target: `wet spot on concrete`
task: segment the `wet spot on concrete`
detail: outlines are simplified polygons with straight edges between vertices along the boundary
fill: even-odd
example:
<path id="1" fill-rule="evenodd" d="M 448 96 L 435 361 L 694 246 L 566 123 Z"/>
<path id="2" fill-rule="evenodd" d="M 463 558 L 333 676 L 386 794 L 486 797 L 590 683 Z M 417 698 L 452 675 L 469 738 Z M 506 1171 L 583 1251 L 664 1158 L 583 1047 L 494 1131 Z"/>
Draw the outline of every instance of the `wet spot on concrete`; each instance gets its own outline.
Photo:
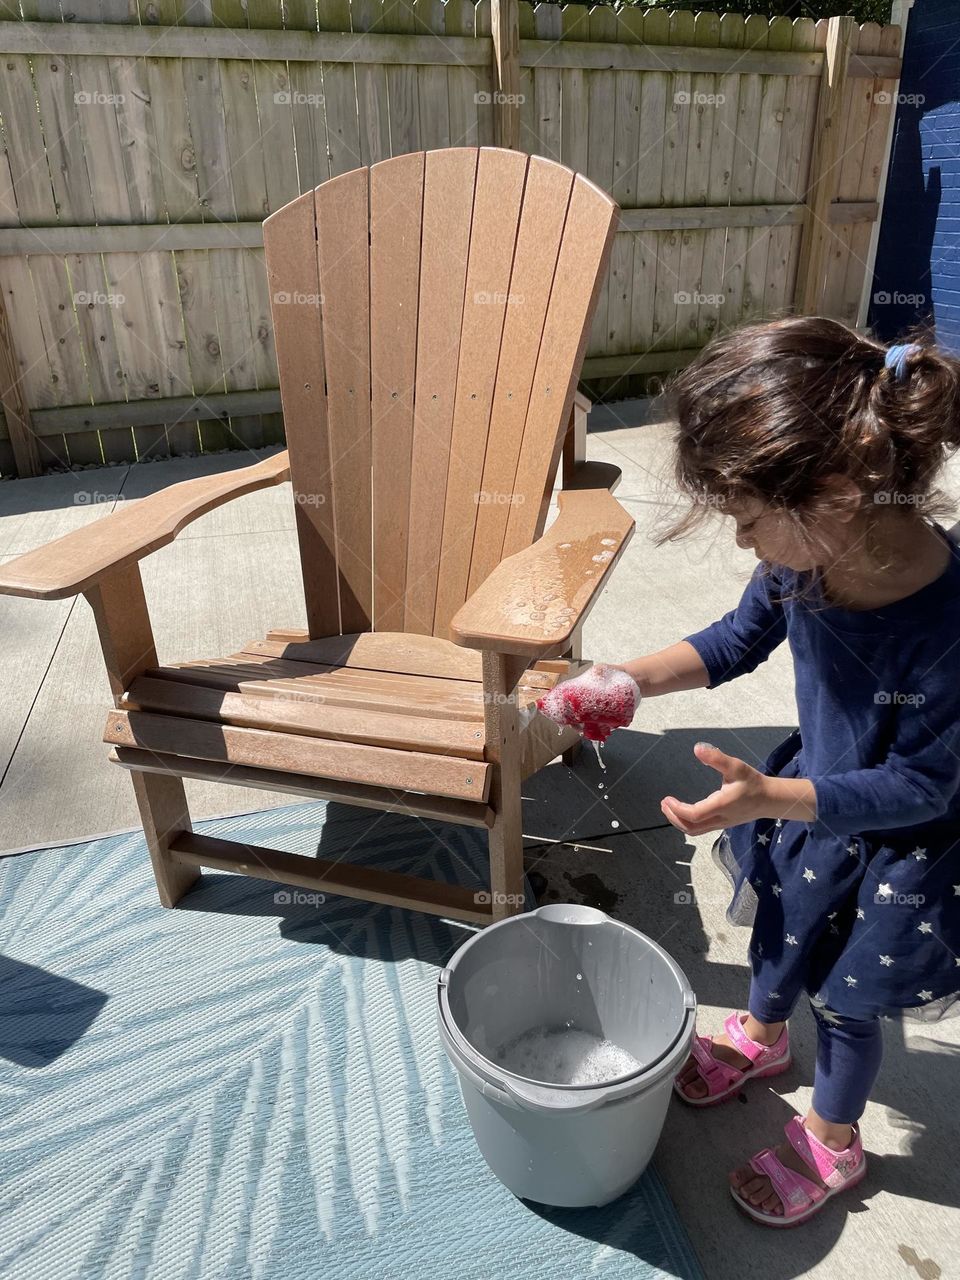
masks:
<path id="1" fill-rule="evenodd" d="M 898 1252 L 903 1261 L 909 1266 L 913 1268 L 920 1280 L 939 1280 L 943 1273 L 941 1267 L 932 1259 L 920 1257 L 916 1250 L 909 1246 L 900 1243 Z"/>
<path id="2" fill-rule="evenodd" d="M 582 895 L 588 905 L 608 913 L 614 912 L 623 896 L 608 888 L 594 872 L 588 872 L 572 877 L 568 872 L 564 872 L 565 877 L 572 887 Z"/>

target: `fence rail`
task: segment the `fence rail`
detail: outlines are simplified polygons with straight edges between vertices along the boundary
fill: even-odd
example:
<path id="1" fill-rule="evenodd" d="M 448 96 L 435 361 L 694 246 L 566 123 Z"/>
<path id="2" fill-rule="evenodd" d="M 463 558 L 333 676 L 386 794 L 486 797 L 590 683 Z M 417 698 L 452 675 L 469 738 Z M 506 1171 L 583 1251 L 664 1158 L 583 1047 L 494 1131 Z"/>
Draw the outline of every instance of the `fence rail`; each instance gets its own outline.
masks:
<path id="1" fill-rule="evenodd" d="M 901 27 L 652 10 L 480 0 L 320 0 L 319 28 L 313 0 L 287 0 L 282 21 L 276 0 L 74 0 L 71 22 L 61 22 L 55 0 L 25 0 L 21 19 L 10 0 L 0 2 L 0 406 L 0 474 L 268 443 L 283 436 L 260 223 L 270 212 L 331 176 L 404 152 L 453 145 L 505 144 L 560 159 L 612 193 L 623 210 L 585 364 L 584 381 L 598 395 L 683 365 L 720 328 L 799 307 L 858 320 L 900 69 Z"/>

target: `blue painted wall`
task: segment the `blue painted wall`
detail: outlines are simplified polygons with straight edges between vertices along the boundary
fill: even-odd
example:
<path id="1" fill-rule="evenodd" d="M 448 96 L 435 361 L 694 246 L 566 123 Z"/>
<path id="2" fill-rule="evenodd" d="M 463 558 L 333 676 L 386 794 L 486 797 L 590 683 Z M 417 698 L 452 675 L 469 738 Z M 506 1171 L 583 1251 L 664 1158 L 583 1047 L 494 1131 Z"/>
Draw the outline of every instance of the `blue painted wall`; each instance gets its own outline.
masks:
<path id="1" fill-rule="evenodd" d="M 878 336 L 889 342 L 918 322 L 933 322 L 939 344 L 960 353 L 960 0 L 916 0 L 909 19 L 894 137 L 868 320 Z"/>

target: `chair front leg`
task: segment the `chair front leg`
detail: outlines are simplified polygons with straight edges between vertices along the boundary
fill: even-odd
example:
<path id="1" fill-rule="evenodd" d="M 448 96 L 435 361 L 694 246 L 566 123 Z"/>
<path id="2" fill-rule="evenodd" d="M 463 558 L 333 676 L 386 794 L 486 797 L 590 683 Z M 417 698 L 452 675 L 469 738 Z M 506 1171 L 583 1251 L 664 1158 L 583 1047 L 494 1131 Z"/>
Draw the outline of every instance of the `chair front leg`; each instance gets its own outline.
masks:
<path id="1" fill-rule="evenodd" d="M 487 757 L 494 764 L 488 801 L 496 816 L 489 833 L 490 883 L 493 922 L 520 912 L 524 904 L 524 877 L 522 833 L 521 762 L 518 705 L 518 683 L 529 662 L 526 658 L 489 651 L 482 652 L 484 712 Z"/>
<path id="2" fill-rule="evenodd" d="M 145 670 L 157 665 L 157 656 L 138 562 L 134 562 L 114 571 L 84 593 L 94 613 L 112 694 L 117 705 L 133 679 Z M 198 868 L 182 861 L 171 851 L 170 844 L 177 835 L 192 830 L 183 783 L 180 777 L 142 772 L 132 772 L 133 785 L 160 899 L 163 907 L 173 907 L 199 876 Z"/>

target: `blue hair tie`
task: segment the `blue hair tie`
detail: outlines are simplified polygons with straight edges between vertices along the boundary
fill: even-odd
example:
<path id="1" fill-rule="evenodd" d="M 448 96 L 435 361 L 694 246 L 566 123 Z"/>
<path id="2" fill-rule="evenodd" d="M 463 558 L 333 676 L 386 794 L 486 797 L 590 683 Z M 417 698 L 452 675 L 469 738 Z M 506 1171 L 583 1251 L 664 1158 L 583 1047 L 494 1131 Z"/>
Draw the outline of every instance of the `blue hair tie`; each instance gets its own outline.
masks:
<path id="1" fill-rule="evenodd" d="M 908 343 L 904 344 L 893 344 L 887 349 L 884 362 L 886 367 L 892 369 L 897 380 L 903 380 L 906 374 L 906 361 L 909 356 L 922 350 L 921 346 L 916 343 Z"/>

